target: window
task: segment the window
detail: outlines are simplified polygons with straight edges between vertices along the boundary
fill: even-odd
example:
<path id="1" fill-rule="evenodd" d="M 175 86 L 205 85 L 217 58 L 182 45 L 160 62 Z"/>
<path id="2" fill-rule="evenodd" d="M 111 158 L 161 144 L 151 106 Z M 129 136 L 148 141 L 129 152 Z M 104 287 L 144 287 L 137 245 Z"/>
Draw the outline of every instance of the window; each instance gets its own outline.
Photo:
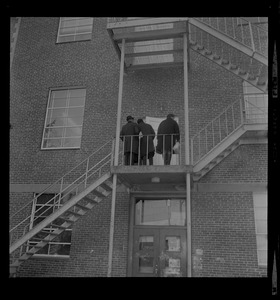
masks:
<path id="1" fill-rule="evenodd" d="M 267 194 L 265 193 L 254 193 L 253 196 L 254 202 L 255 224 L 256 231 L 257 249 L 258 262 L 259 266 L 266 266 L 267 264 Z"/>
<path id="2" fill-rule="evenodd" d="M 32 214 L 32 219 L 31 228 L 32 228 L 41 222 L 50 215 L 57 209 L 62 206 L 59 196 L 55 194 L 41 194 L 40 196 L 34 199 Z M 57 237 L 51 241 L 36 253 L 36 255 L 61 256 L 70 256 L 71 239 L 72 229 L 67 228 L 64 232 Z M 29 242 L 29 246 L 31 247 L 47 236 L 51 232 L 57 229 L 53 224 L 61 225 L 64 221 L 57 219 L 55 221 L 42 231 L 35 235 Z"/>
<path id="3" fill-rule="evenodd" d="M 85 40 L 90 40 L 91 38 L 92 32 L 93 18 L 81 17 L 61 17 L 59 27 L 57 41 L 59 43 L 65 42 L 69 42 Z"/>
<path id="4" fill-rule="evenodd" d="M 253 86 L 249 83 L 245 81 L 243 81 L 243 90 L 245 103 L 246 121 L 248 123 L 267 123 L 268 113 L 268 95 L 260 91 L 260 90 Z"/>
<path id="5" fill-rule="evenodd" d="M 177 226 L 185 226 L 186 219 L 185 214 L 185 200 L 181 199 L 168 199 L 164 200 L 138 200 L 136 204 L 135 225 L 159 225 L 168 226 L 172 225 Z"/>
<path id="6" fill-rule="evenodd" d="M 83 119 L 86 93 L 86 89 L 67 89 L 65 90 L 51 90 L 50 92 L 43 135 L 42 144 L 42 149 L 79 148 L 81 143 Z"/>

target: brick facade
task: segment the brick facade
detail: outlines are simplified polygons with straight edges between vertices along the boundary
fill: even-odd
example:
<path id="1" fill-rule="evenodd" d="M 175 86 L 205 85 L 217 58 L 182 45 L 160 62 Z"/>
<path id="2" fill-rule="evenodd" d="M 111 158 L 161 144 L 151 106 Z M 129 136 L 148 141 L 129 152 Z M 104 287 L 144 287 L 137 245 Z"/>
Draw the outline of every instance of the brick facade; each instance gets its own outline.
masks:
<path id="1" fill-rule="evenodd" d="M 51 184 L 115 135 L 119 77 L 119 61 L 106 30 L 107 18 L 94 18 L 92 37 L 90 41 L 56 44 L 59 18 L 29 17 L 21 20 L 11 75 L 10 122 L 12 126 L 10 133 L 10 183 L 28 185 Z M 193 191 L 191 195 L 192 211 L 192 232 L 193 276 L 259 276 L 265 273 L 257 266 L 256 241 L 252 196 L 252 192 L 216 192 L 206 193 Z M 20 269 L 19 276 L 71 276 L 107 276 L 111 199 L 110 195 L 83 218 L 78 221 L 73 228 L 70 259 L 32 258 L 25 262 Z M 174 68 L 142 70 L 124 76 L 124 86 L 121 124 L 125 123 L 126 116 L 130 114 L 136 118 L 148 116 L 165 118 L 167 114 L 171 112 L 178 116 L 183 145 L 184 139 L 184 105 L 183 68 Z M 189 104 L 190 138 L 229 105 L 242 96 L 242 80 L 191 50 L 190 55 L 189 84 Z M 83 86 L 86 90 L 86 98 L 81 149 L 63 150 L 41 150 L 41 144 L 49 92 L 51 88 Z M 203 183 L 266 183 L 266 146 L 262 144 L 240 146 L 198 182 Z M 129 204 L 130 196 L 123 187 L 117 192 L 112 276 L 127 277 L 128 252 Z M 14 212 L 33 197 L 31 193 L 13 192 L 10 197 L 10 210 Z M 196 253 L 197 249 L 203 250 L 203 254 Z"/>

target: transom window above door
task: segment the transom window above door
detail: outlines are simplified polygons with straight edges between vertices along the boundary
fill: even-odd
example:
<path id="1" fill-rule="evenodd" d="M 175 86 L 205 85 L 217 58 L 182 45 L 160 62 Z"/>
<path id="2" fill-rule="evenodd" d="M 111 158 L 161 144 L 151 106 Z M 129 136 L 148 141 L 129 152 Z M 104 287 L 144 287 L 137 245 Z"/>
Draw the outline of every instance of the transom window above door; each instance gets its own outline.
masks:
<path id="1" fill-rule="evenodd" d="M 140 200 L 136 201 L 135 214 L 135 225 L 152 225 L 173 226 L 171 225 L 178 226 L 186 226 L 185 199 L 165 199 L 163 200 Z"/>
<path id="2" fill-rule="evenodd" d="M 82 88 L 76 89 L 68 89 L 52 90 L 50 91 L 43 136 L 42 143 L 42 149 L 51 149 L 79 148 L 81 144 L 82 130 L 84 111 L 86 92 L 86 90 Z"/>
<path id="3" fill-rule="evenodd" d="M 61 17 L 59 26 L 57 39 L 57 43 L 67 42 L 71 42 L 85 40 L 91 40 L 93 22 L 93 18 L 85 17 Z"/>

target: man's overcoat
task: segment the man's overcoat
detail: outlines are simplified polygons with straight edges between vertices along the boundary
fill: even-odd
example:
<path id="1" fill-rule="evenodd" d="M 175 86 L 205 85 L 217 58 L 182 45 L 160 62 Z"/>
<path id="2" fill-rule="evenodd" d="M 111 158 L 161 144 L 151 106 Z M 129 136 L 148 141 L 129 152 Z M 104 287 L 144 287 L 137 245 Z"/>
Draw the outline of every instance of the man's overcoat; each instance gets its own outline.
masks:
<path id="1" fill-rule="evenodd" d="M 180 139 L 180 135 L 179 127 L 177 122 L 171 118 L 167 118 L 161 122 L 158 128 L 157 137 L 157 141 L 156 152 L 160 154 L 164 153 L 163 152 L 163 143 L 165 151 L 171 151 L 176 142 L 176 140 L 179 141 Z"/>
<path id="2" fill-rule="evenodd" d="M 129 122 L 123 126 L 121 131 L 120 133 L 120 137 L 123 142 L 124 140 L 124 153 L 131 152 L 138 154 L 139 138 L 139 132 L 140 132 L 139 128 L 137 124 L 133 122 Z"/>
<path id="3" fill-rule="evenodd" d="M 155 137 L 155 132 L 152 126 L 143 122 L 142 122 L 138 124 L 139 128 L 142 133 L 143 136 L 142 137 L 140 140 L 140 153 L 141 157 L 146 156 L 150 153 L 154 152 L 155 150 L 153 141 Z M 148 140 L 148 146 L 147 143 L 147 138 Z"/>

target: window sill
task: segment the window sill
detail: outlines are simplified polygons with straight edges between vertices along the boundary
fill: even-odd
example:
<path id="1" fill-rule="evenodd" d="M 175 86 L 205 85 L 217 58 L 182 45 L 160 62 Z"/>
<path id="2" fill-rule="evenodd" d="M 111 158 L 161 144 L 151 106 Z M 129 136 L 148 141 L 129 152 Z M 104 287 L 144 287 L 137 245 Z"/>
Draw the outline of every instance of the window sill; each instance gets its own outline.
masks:
<path id="1" fill-rule="evenodd" d="M 66 260 L 70 259 L 70 255 L 53 255 L 39 254 L 35 254 L 31 257 L 34 259 L 42 259 L 40 258 L 47 259 L 57 259 Z"/>

